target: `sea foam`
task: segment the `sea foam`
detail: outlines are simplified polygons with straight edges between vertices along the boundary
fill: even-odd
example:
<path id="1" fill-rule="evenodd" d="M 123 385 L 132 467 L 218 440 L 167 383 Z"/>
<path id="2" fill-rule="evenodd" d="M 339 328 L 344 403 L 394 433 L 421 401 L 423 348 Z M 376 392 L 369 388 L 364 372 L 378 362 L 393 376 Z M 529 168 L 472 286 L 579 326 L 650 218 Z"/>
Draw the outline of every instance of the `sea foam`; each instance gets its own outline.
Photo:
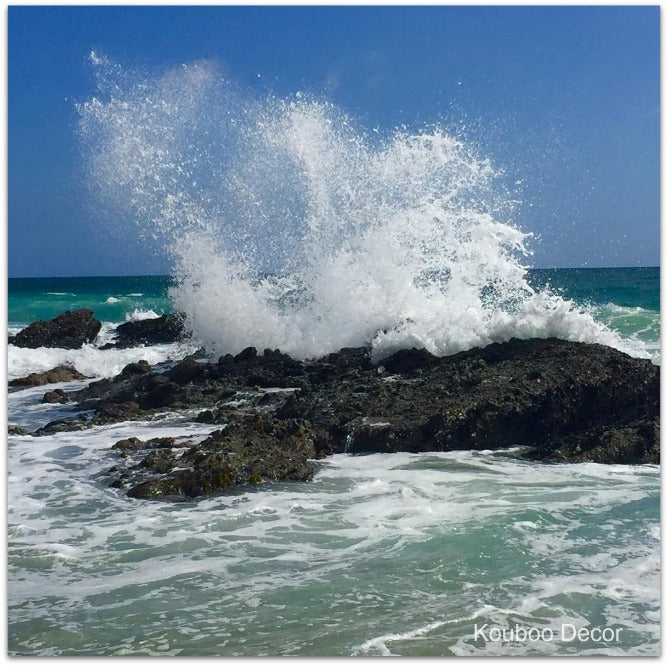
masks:
<path id="1" fill-rule="evenodd" d="M 260 99 L 244 93 L 211 62 L 195 62 L 152 76 L 136 74 L 97 54 L 90 54 L 99 85 L 96 96 L 79 105 L 81 134 L 92 180 L 103 204 L 125 210 L 125 217 L 137 222 L 140 237 L 156 240 L 174 258 L 176 285 L 169 291 L 175 309 L 185 312 L 191 333 L 212 353 L 235 353 L 247 346 L 278 348 L 298 358 L 318 357 L 345 346 L 370 345 L 377 360 L 404 347 L 422 347 L 440 356 L 510 338 L 551 337 L 606 344 L 640 357 L 651 357 L 642 341 L 625 339 L 599 322 L 587 311 L 547 289 L 535 291 L 526 280 L 532 237 L 512 224 L 518 203 L 504 185 L 503 173 L 465 141 L 437 125 L 414 131 L 402 127 L 384 136 L 362 130 L 353 119 L 331 103 L 300 93 L 289 99 Z"/>

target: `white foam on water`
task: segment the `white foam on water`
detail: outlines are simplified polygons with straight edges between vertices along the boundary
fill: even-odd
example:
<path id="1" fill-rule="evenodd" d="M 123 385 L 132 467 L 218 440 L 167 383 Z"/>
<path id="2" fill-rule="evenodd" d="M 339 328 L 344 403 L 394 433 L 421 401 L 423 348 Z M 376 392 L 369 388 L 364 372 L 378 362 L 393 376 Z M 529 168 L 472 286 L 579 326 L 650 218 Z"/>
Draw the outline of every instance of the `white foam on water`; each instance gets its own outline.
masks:
<path id="1" fill-rule="evenodd" d="M 116 297 L 111 296 L 107 298 L 105 302 L 108 304 L 118 303 L 122 300 Z"/>
<path id="2" fill-rule="evenodd" d="M 20 378 L 34 372 L 44 372 L 60 365 L 69 365 L 88 377 L 102 378 L 116 376 L 129 363 L 145 360 L 152 365 L 170 360 L 177 360 L 195 351 L 197 347 L 188 341 L 179 343 L 165 344 L 143 347 L 101 350 L 95 345 L 89 344 L 73 350 L 67 349 L 41 347 L 36 349 L 19 348 L 12 345 L 8 345 L 8 379 Z M 108 340 L 113 339 L 110 333 Z"/>
<path id="3" fill-rule="evenodd" d="M 133 311 L 125 314 L 125 321 L 139 321 L 143 320 L 159 318 L 161 316 L 151 309 L 146 310 L 141 308 L 134 308 Z M 141 296 L 141 294 L 130 294 L 133 295 L 137 295 Z"/>
<path id="4" fill-rule="evenodd" d="M 653 619 L 635 619 L 632 610 L 638 603 L 651 614 L 658 608 L 658 519 L 635 539 L 628 530 L 639 521 L 616 513 L 619 507 L 633 507 L 658 491 L 657 466 L 539 465 L 485 452 L 351 456 L 339 454 L 320 462 L 312 483 L 278 483 L 178 504 L 131 500 L 123 491 L 105 487 L 101 474 L 120 461 L 109 447 L 124 437 L 183 436 L 197 440 L 216 428 L 167 415 L 161 421 L 124 423 L 44 437 L 14 436 L 9 437 L 8 519 L 11 581 L 10 615 L 16 622 L 41 614 L 45 592 L 52 621 L 79 627 L 102 652 L 116 653 L 123 622 L 97 621 L 99 613 L 137 612 L 136 631 L 156 653 L 165 654 L 150 638 L 168 622 L 171 647 L 191 649 L 193 654 L 309 654 L 327 622 L 338 631 L 328 642 L 328 654 L 482 653 L 467 642 L 473 618 L 522 618 L 538 624 L 545 613 L 582 625 L 589 620 L 577 598 L 604 603 L 609 618 L 645 638 L 647 651 L 656 643 Z M 603 529 L 591 537 L 595 550 L 586 553 L 578 529 Z M 185 616 L 196 619 L 198 641 L 181 632 Z M 145 609 L 173 606 L 180 615 L 161 619 Z M 248 647 L 233 638 L 241 626 L 252 640 Z M 25 401 L 10 406 L 15 414 L 32 406 Z M 219 627 L 223 620 L 230 634 L 223 646 Z M 15 638 L 24 646 L 34 641 L 34 634 Z M 529 572 L 536 562 L 542 562 L 541 572 Z M 47 405 L 38 406 L 47 421 Z M 480 565 L 489 575 L 481 580 Z"/>
<path id="5" fill-rule="evenodd" d="M 639 357 L 650 358 L 643 341 L 626 339 L 593 318 L 591 313 L 547 290 L 536 292 L 526 280 L 531 237 L 511 223 L 518 203 L 505 187 L 502 173 L 460 138 L 435 125 L 415 132 L 402 128 L 383 138 L 359 128 L 355 121 L 330 103 L 300 95 L 292 99 L 255 99 L 241 93 L 210 61 L 187 64 L 151 77 L 136 74 L 99 55 L 91 58 L 98 78 L 98 95 L 77 107 L 91 178 L 106 205 L 126 206 L 125 214 L 138 222 L 140 236 L 159 239 L 174 258 L 176 285 L 169 290 L 175 309 L 185 312 L 194 336 L 214 353 L 235 353 L 247 346 L 278 348 L 298 358 L 317 357 L 345 346 L 371 344 L 377 360 L 404 347 L 422 347 L 440 356 L 512 338 L 549 337 L 611 345 Z"/>

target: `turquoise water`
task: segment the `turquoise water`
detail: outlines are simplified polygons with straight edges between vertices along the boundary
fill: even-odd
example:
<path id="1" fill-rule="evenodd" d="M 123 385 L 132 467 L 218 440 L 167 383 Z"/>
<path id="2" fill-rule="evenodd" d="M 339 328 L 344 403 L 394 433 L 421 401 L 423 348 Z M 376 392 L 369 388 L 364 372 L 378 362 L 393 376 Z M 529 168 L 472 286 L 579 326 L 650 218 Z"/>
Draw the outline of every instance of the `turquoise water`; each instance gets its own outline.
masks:
<path id="1" fill-rule="evenodd" d="M 38 319 L 51 319 L 66 310 L 89 307 L 102 322 L 121 323 L 134 313 L 151 310 L 157 314 L 163 314 L 172 310 L 167 292 L 172 280 L 167 276 L 122 276 L 116 277 L 37 278 L 10 278 L 8 282 L 8 323 L 11 328 L 22 327 Z M 529 282 L 536 288 L 549 287 L 588 310 L 595 318 L 629 339 L 639 339 L 646 343 L 652 354 L 658 356 L 660 333 L 660 269 L 656 267 L 639 268 L 565 269 L 535 269 L 529 271 Z"/>
<path id="2" fill-rule="evenodd" d="M 214 427 L 186 422 L 176 414 L 166 414 L 155 422 L 119 424 L 41 438 L 8 436 L 8 650 L 10 655 L 611 655 L 658 655 L 660 634 L 660 470 L 659 466 L 549 465 L 521 461 L 500 452 L 456 452 L 444 454 L 337 455 L 319 463 L 313 482 L 268 485 L 230 495 L 174 504 L 135 501 L 105 484 L 105 471 L 118 462 L 110 446 L 122 437 L 204 436 Z M 38 318 L 51 318 L 69 307 L 91 307 L 102 321 L 117 323 L 145 311 L 169 312 L 167 277 L 126 277 L 9 280 L 9 325 L 18 327 Z M 533 285 L 546 283 L 623 334 L 659 352 L 659 272 L 658 268 L 531 271 Z M 114 375 L 128 362 L 144 358 L 153 363 L 193 351 L 177 344 L 127 350 L 9 350 L 9 371 L 17 376 L 70 361 L 88 375 Z M 66 405 L 41 405 L 44 386 L 8 395 L 9 421 L 30 429 L 71 413 Z M 520 627 L 553 630 L 554 641 L 500 642 L 475 638 L 475 628 L 485 625 L 502 631 Z M 619 641 L 561 640 L 563 627 L 612 627 Z"/>
<path id="3" fill-rule="evenodd" d="M 69 309 L 91 308 L 99 320 L 119 323 L 125 321 L 125 317 L 136 310 L 153 310 L 159 315 L 171 310 L 167 296 L 167 290 L 171 280 L 168 276 L 119 276 L 111 277 L 20 278 L 8 278 L 8 322 L 10 327 L 24 326 L 33 321 L 50 319 Z"/>
<path id="4" fill-rule="evenodd" d="M 38 319 L 49 319 L 66 310 L 87 307 L 93 309 L 101 321 L 121 322 L 135 309 L 152 309 L 160 314 L 171 311 L 167 290 L 173 280 L 168 276 L 106 276 L 98 277 L 31 278 L 8 278 L 9 326 L 25 324 Z M 660 306 L 660 267 L 641 267 L 636 268 L 552 269 L 533 269 L 529 271 L 529 281 L 536 289 L 548 286 L 578 303 L 600 305 L 614 304 L 621 307 L 636 308 L 658 313 Z"/>

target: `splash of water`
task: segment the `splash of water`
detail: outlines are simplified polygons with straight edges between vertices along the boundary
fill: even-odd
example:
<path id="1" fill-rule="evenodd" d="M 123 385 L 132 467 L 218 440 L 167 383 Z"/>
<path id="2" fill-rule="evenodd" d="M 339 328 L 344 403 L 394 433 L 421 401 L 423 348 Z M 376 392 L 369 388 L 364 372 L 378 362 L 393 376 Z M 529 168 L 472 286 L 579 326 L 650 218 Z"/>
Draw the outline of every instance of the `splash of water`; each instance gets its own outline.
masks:
<path id="1" fill-rule="evenodd" d="M 529 235 L 511 224 L 515 203 L 500 185 L 499 172 L 465 142 L 436 126 L 415 133 L 404 129 L 383 138 L 358 129 L 352 119 L 332 104 L 299 94 L 288 100 L 270 98 L 260 101 L 240 92 L 211 62 L 195 62 L 155 76 L 139 76 L 95 54 L 90 55 L 98 78 L 98 95 L 77 107 L 91 176 L 102 198 L 127 208 L 143 236 L 158 239 L 174 257 L 176 284 L 170 294 L 175 308 L 185 312 L 191 332 L 213 353 L 235 353 L 247 346 L 278 348 L 299 358 L 317 357 L 345 346 L 370 344 L 377 359 L 399 348 L 417 346 L 441 356 L 513 337 L 555 337 L 612 345 L 638 356 L 648 356 L 640 343 L 627 342 L 572 304 L 547 290 L 535 291 L 526 280 Z"/>

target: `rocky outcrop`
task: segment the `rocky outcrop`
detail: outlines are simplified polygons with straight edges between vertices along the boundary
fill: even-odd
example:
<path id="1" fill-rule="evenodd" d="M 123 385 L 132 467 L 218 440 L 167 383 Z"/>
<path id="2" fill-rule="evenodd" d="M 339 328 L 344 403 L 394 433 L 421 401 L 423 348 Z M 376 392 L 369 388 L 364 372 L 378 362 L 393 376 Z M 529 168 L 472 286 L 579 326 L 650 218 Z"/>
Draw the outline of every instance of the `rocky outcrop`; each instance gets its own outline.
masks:
<path id="1" fill-rule="evenodd" d="M 44 347 L 74 349 L 80 348 L 83 344 L 93 342 L 101 328 L 101 323 L 94 318 L 92 310 L 83 308 L 82 309 L 66 312 L 49 321 L 38 321 L 34 322 L 14 336 L 11 340 L 11 344 L 19 347 L 32 348 Z"/>
<path id="2" fill-rule="evenodd" d="M 635 425 L 659 423 L 659 367 L 604 346 L 550 340 L 513 340 L 443 358 L 434 357 L 423 350 L 402 350 L 377 366 L 371 364 L 366 349 L 345 349 L 314 362 L 299 362 L 279 352 L 266 349 L 261 356 L 251 347 L 236 356 L 224 356 L 216 363 L 201 363 L 188 358 L 164 373 L 123 374 L 112 380 L 104 380 L 71 395 L 82 409 L 94 409 L 93 423 L 142 418 L 163 409 L 201 409 L 196 421 L 225 424 L 233 412 L 269 413 L 281 420 L 298 419 L 313 427 L 316 450 L 323 454 L 345 451 L 353 453 L 530 447 L 537 458 L 558 460 L 583 459 L 585 449 L 604 462 L 646 462 L 657 457 L 653 426 Z M 636 444 L 625 448 L 619 442 L 630 437 Z"/>
<path id="3" fill-rule="evenodd" d="M 42 373 L 32 373 L 25 377 L 9 380 L 8 385 L 15 390 L 36 386 L 40 386 L 55 383 L 86 379 L 86 377 L 75 369 L 69 366 L 57 366 L 57 367 Z"/>
<path id="4" fill-rule="evenodd" d="M 82 415 L 48 424 L 34 434 L 44 434 L 130 420 L 161 418 L 162 413 L 187 410 L 189 420 L 222 428 L 202 442 L 149 444 L 131 438 L 115 446 L 124 459 L 136 461 L 110 481 L 118 487 L 128 487 L 133 497 L 196 496 L 224 491 L 257 480 L 293 480 L 310 478 L 309 460 L 334 453 L 411 452 L 523 447 L 518 455 L 537 460 L 618 463 L 659 463 L 659 368 L 648 361 L 635 359 L 606 346 L 536 338 L 498 343 L 439 359 L 423 350 L 403 350 L 373 365 L 365 348 L 345 349 L 315 361 L 300 362 L 274 349 L 259 353 L 251 346 L 235 356 L 226 355 L 211 363 L 189 357 L 170 367 L 152 368 L 146 364 L 132 364 L 115 378 L 96 381 L 80 391 L 51 395 L 52 400 L 71 399 Z"/>
<path id="5" fill-rule="evenodd" d="M 223 430 L 217 430 L 200 443 L 180 442 L 172 438 L 161 438 L 143 442 L 135 437 L 119 441 L 112 448 L 131 463 L 123 468 L 119 464 L 110 470 L 111 486 L 119 488 L 129 487 L 128 496 L 143 499 L 156 499 L 166 497 L 195 497 L 228 491 L 238 486 L 249 484 L 255 485 L 271 481 L 304 481 L 311 478 L 313 470 L 310 460 L 316 456 L 313 444 L 314 434 L 306 425 L 296 421 L 246 415 L 230 422 Z"/>
<path id="6" fill-rule="evenodd" d="M 174 313 L 155 318 L 127 322 L 118 326 L 116 330 L 116 336 L 115 347 L 120 348 L 126 348 L 135 346 L 171 343 L 181 340 L 185 334 L 183 315 Z"/>

